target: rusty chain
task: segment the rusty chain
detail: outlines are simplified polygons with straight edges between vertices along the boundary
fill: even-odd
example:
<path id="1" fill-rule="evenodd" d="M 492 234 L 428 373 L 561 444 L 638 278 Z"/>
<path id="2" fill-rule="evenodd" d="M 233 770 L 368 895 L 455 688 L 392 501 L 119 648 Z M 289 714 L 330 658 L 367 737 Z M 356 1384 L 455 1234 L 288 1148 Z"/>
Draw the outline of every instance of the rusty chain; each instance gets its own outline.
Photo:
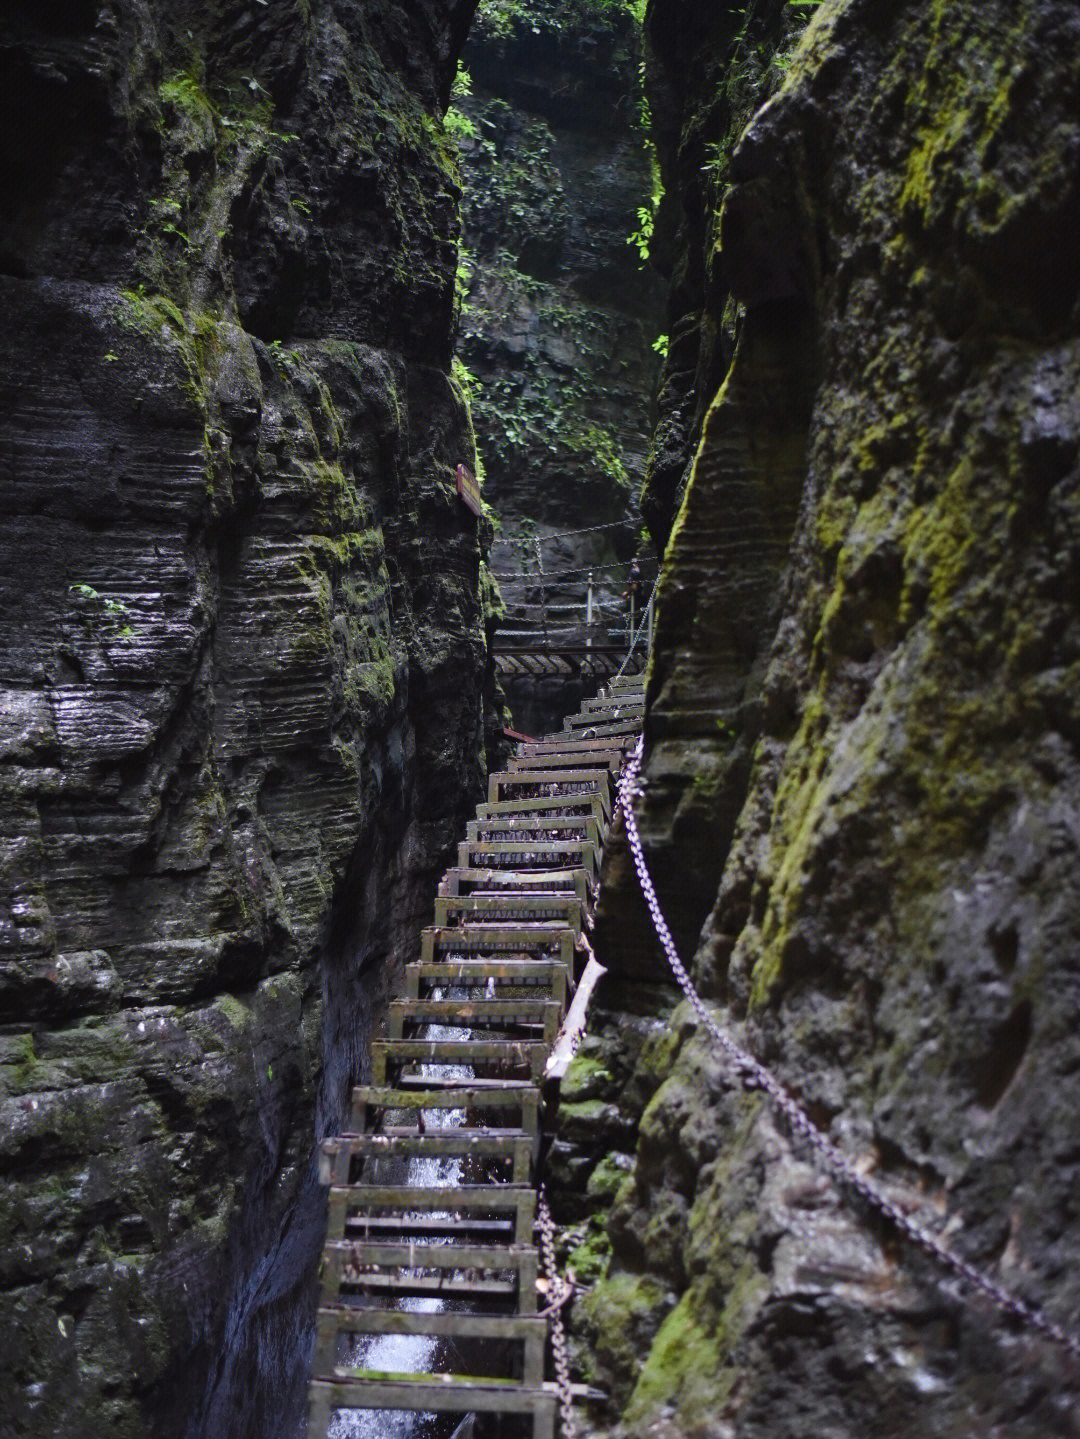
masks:
<path id="1" fill-rule="evenodd" d="M 953 1253 L 940 1238 L 911 1218 L 867 1176 L 857 1170 L 852 1160 L 818 1129 L 805 1109 L 791 1097 L 778 1078 L 720 1027 L 699 996 L 680 957 L 660 906 L 645 859 L 633 807 L 643 754 L 643 738 L 639 741 L 618 782 L 617 807 L 623 810 L 626 832 L 638 878 L 657 935 L 674 975 L 701 1024 L 720 1047 L 747 1086 L 764 1090 L 795 1131 L 842 1183 L 886 1218 L 897 1230 L 935 1262 L 993 1301 L 999 1308 L 1054 1343 L 1080 1358 L 1080 1338 L 1008 1290 L 963 1258 Z"/>
<path id="2" fill-rule="evenodd" d="M 562 1316 L 562 1309 L 572 1293 L 573 1284 L 559 1279 L 556 1268 L 554 1224 L 547 1203 L 543 1185 L 538 1188 L 538 1205 L 537 1214 L 541 1238 L 541 1252 L 552 1298 L 544 1313 L 550 1317 L 553 1358 L 561 1419 L 562 1439 L 576 1439 L 576 1427 L 574 1419 L 568 1355 Z"/>

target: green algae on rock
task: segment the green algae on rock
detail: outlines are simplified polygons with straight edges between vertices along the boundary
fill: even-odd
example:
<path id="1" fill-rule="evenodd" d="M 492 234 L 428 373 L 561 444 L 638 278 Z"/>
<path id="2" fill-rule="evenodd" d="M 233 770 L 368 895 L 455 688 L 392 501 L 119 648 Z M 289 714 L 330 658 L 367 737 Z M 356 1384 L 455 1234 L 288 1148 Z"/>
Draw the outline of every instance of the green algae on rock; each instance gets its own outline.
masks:
<path id="1" fill-rule="evenodd" d="M 334 1128 L 372 1026 L 420 927 L 414 897 L 428 889 L 481 781 L 485 644 L 479 529 L 453 496 L 453 466 L 474 456 L 465 404 L 450 378 L 459 190 L 455 157 L 440 124 L 471 5 L 275 4 L 76 6 L 62 20 L 20 3 L 0 19 L 5 65 L 3 151 L 8 200 L 0 226 L 4 477 L 0 717 L 0 916 L 6 1032 L 0 1042 L 5 1127 L 2 1314 L 4 1421 L 23 1434 L 291 1434 L 303 1403 L 322 1204 L 311 1155 L 317 1135 Z"/>
<path id="2" fill-rule="evenodd" d="M 765 46 L 783 7 L 679 6 L 649 7 L 650 78 L 670 208 L 657 222 L 673 269 L 671 340 L 645 507 L 657 534 L 671 525 L 649 681 L 645 794 L 638 819 L 662 901 L 700 986 L 838 1143 L 963 1255 L 1065 1324 L 1078 1312 L 1075 1031 L 1080 849 L 1071 819 L 1079 781 L 1076 710 L 1080 271 L 1071 241 L 1077 208 L 1078 15 L 1067 3 L 876 5 L 824 0 L 777 82 L 739 63 L 738 30 L 752 23 Z M 641 1119 L 634 1172 L 614 1203 L 608 1276 L 576 1307 L 591 1374 L 613 1385 L 595 1433 L 752 1439 L 817 1431 L 858 1438 L 999 1431 L 1023 1439 L 1078 1432 L 1080 1390 L 1053 1350 L 953 1292 L 810 1165 L 761 1102 L 706 1065 L 700 1039 L 683 1044 Z M 651 957 L 632 875 L 614 847 L 602 895 L 596 945 L 617 993 Z M 663 1287 L 681 1272 L 662 1325 L 627 1344 L 630 1297 L 647 1276 Z M 684 36 L 707 37 L 691 60 Z"/>

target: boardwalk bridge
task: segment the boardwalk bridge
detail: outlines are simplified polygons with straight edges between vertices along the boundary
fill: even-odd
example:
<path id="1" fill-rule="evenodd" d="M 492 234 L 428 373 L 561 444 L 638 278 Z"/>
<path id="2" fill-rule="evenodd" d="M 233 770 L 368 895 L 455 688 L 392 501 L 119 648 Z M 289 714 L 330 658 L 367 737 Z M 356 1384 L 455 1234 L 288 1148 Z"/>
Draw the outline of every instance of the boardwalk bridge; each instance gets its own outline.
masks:
<path id="1" fill-rule="evenodd" d="M 438 888 L 432 926 L 423 931 L 418 961 L 407 966 L 404 997 L 391 1002 L 386 1034 L 371 1043 L 370 1081 L 354 1089 L 347 1129 L 321 1145 L 320 1174 L 330 1199 L 307 1433 L 314 1439 L 327 1435 L 335 1410 L 500 1416 L 498 1432 L 554 1439 L 558 1411 L 568 1434 L 570 1393 L 564 1365 L 555 1367 L 562 1384 L 546 1381 L 559 1286 L 549 1242 L 550 1273 L 542 1275 L 537 1223 L 551 1225 L 537 1187 L 537 1168 L 554 1082 L 564 1073 L 583 1025 L 589 994 L 602 973 L 586 941 L 599 871 L 613 810 L 615 779 L 640 733 L 644 679 L 623 673 L 552 735 L 522 744 L 506 771 L 491 775 L 488 793 Z M 557 644 L 502 651 L 523 663 L 543 650 L 550 658 L 604 646 L 560 650 Z"/>

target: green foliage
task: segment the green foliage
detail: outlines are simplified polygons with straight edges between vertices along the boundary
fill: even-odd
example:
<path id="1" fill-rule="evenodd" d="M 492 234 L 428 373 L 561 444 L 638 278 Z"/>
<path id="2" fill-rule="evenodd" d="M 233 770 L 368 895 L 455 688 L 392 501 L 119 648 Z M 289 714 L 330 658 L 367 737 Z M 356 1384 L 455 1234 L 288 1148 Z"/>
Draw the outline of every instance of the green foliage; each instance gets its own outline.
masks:
<path id="1" fill-rule="evenodd" d="M 666 359 L 669 348 L 669 335 L 665 333 L 661 333 L 654 341 L 651 348 L 656 353 Z"/>
<path id="2" fill-rule="evenodd" d="M 162 82 L 158 90 L 159 98 L 164 102 L 170 102 L 183 111 L 192 116 L 213 115 L 217 112 L 202 88 L 201 77 L 193 67 L 174 75 Z"/>
<path id="3" fill-rule="evenodd" d="M 83 622 L 87 629 L 98 632 L 102 637 L 125 639 L 134 637 L 134 631 L 128 622 L 129 616 L 126 606 L 120 602 L 103 596 L 93 587 L 85 583 L 77 583 L 69 585 L 69 592 L 77 596 L 83 609 Z"/>
<path id="4" fill-rule="evenodd" d="M 464 138 L 475 139 L 478 133 L 475 123 L 467 116 L 455 107 L 451 105 L 446 112 L 443 123 L 447 133 L 459 141 Z"/>
<path id="5" fill-rule="evenodd" d="M 637 248 L 643 267 L 649 259 L 656 218 L 664 193 L 664 189 L 657 151 L 651 134 L 652 122 L 650 105 L 644 89 L 644 61 L 639 66 L 639 97 L 637 103 L 637 127 L 641 133 L 650 173 L 650 191 L 647 203 L 637 208 L 638 226 L 627 238 L 627 243 Z"/>
<path id="6" fill-rule="evenodd" d="M 461 389 L 469 416 L 469 427 L 474 439 L 476 466 L 476 479 L 482 489 L 486 474 L 479 446 L 476 442 L 473 421 L 473 402 L 480 392 L 480 382 L 459 356 L 455 355 L 452 360 L 452 376 Z M 485 514 L 494 524 L 498 525 L 498 517 L 482 498 L 481 502 Z"/>
<path id="7" fill-rule="evenodd" d="M 477 23 L 482 31 L 497 38 L 508 38 L 520 27 L 528 26 L 537 34 L 541 29 L 556 30 L 570 30 L 591 24 L 617 21 L 628 15 L 637 26 L 643 24 L 646 0 L 481 0 L 477 12 Z"/>
<path id="8" fill-rule="evenodd" d="M 472 94 L 472 81 L 470 73 L 459 58 L 454 81 L 451 90 L 452 98 L 466 97 Z"/>

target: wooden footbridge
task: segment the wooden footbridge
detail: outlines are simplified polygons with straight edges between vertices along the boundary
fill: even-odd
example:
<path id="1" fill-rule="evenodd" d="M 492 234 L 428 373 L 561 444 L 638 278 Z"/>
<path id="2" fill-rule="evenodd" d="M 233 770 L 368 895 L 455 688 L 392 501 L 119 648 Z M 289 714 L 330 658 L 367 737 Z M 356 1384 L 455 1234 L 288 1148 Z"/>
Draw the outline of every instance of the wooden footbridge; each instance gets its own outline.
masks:
<path id="1" fill-rule="evenodd" d="M 490 776 L 489 793 L 438 890 L 433 926 L 424 931 L 419 961 L 406 967 L 405 997 L 391 1003 L 387 1035 L 371 1043 L 371 1083 L 354 1089 L 349 1131 L 323 1142 L 319 1167 L 330 1198 L 307 1434 L 322 1439 L 336 1409 L 512 1416 L 533 1439 L 555 1439 L 558 1390 L 545 1380 L 549 1322 L 538 1301 L 537 1194 L 544 1078 L 563 1068 L 599 966 L 581 963 L 602 853 L 612 812 L 615 778 L 641 727 L 643 678 L 613 680 L 611 689 L 566 721 L 563 732 L 521 746 L 508 771 Z M 427 1341 L 427 1372 L 399 1372 L 380 1365 L 378 1340 L 405 1335 Z"/>

